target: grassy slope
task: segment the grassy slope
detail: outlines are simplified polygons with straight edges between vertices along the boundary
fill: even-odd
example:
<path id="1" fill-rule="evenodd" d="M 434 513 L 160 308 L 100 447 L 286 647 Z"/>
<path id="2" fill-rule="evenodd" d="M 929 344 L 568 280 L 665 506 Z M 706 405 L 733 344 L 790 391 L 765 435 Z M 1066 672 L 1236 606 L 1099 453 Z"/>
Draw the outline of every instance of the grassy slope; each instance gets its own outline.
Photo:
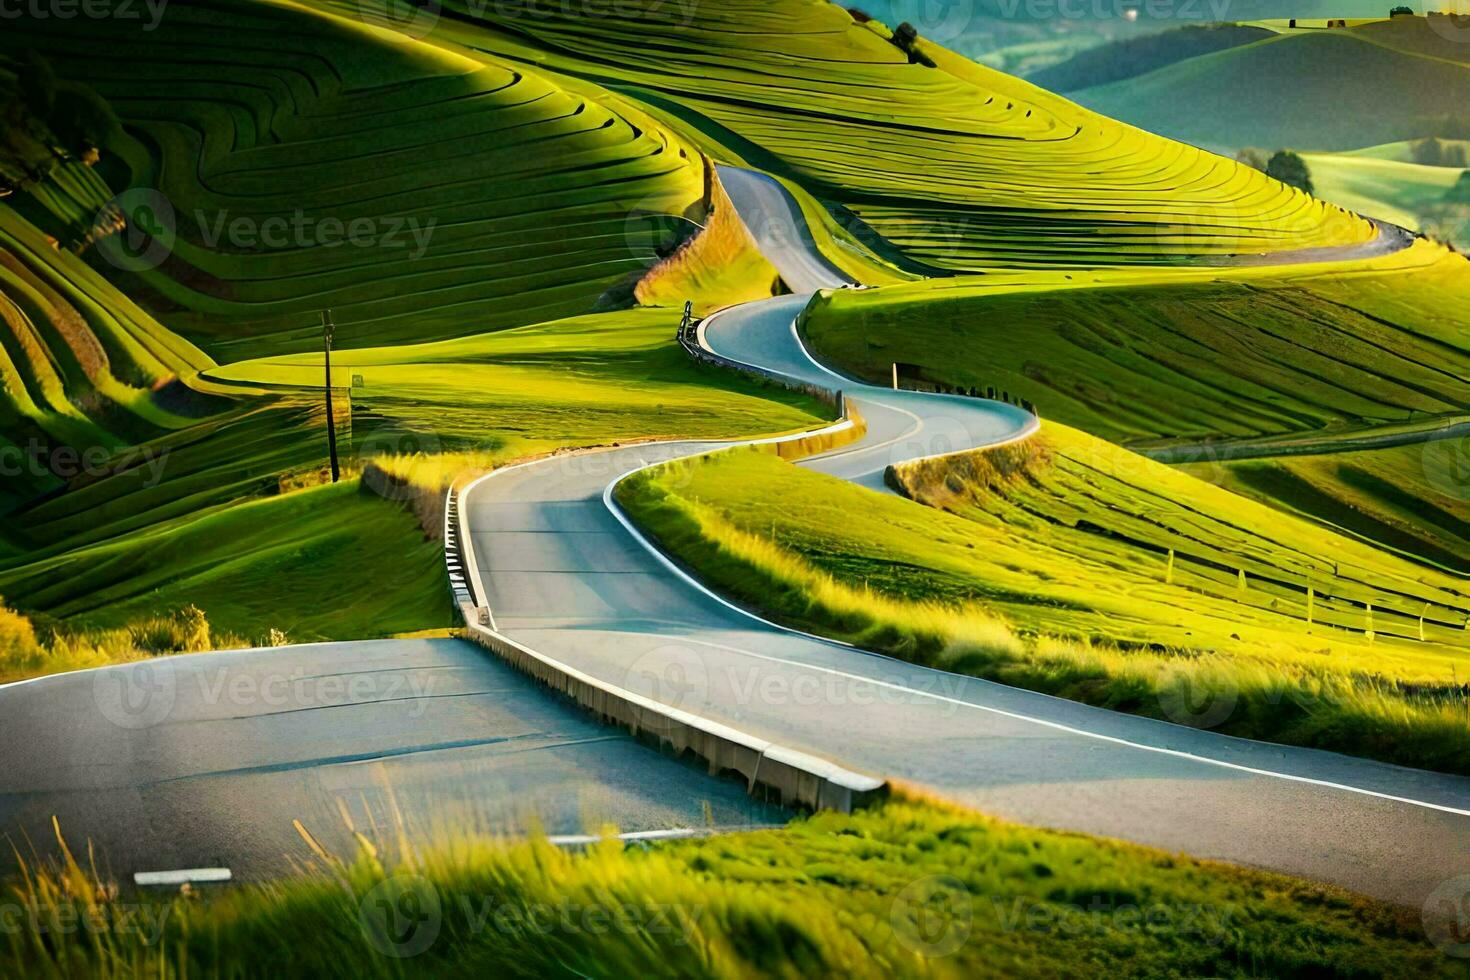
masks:
<path id="1" fill-rule="evenodd" d="M 377 637 L 452 624 L 453 619 L 439 542 L 427 539 L 411 511 L 381 500 L 354 480 L 155 522 L 135 532 L 0 573 L 0 593 L 13 605 L 44 612 L 47 621 L 69 630 L 115 627 L 192 604 L 203 610 L 214 628 L 256 640 L 274 627 L 296 642 Z"/>
<path id="2" fill-rule="evenodd" d="M 1071 93 L 1082 103 L 1099 112 L 1177 139 L 1212 146 L 1238 147 L 1247 145 L 1335 151 L 1433 135 L 1447 115 L 1466 121 L 1470 95 L 1470 55 L 1459 45 L 1432 30 L 1423 18 L 1400 18 L 1346 30 L 1292 33 L 1184 61 L 1137 78 Z"/>
<path id="3" fill-rule="evenodd" d="M 279 976 L 653 976 L 1050 977 L 1077 972 L 1126 976 L 1194 975 L 1463 976 L 1422 939 L 1410 915 L 1319 886 L 1081 836 L 1019 827 L 954 809 L 902 801 L 853 815 L 820 814 L 783 828 L 626 849 L 614 842 L 573 854 L 540 842 L 513 845 L 465 837 L 422 851 L 384 841 L 349 865 L 318 857 L 317 870 L 290 881 L 146 907 L 149 923 L 164 922 L 162 942 L 148 947 L 134 928 L 67 933 L 47 944 L 34 932 L 11 930 L 0 950 L 0 967 L 20 975 L 233 975 L 238 971 Z M 20 888 L 23 900 L 56 915 L 107 909 L 79 867 Z"/>
<path id="4" fill-rule="evenodd" d="M 649 438 L 730 437 L 816 425 L 827 410 L 815 402 L 777 387 L 761 388 L 738 377 L 695 365 L 672 341 L 679 314 L 666 309 L 641 309 L 576 318 L 452 341 L 341 352 L 333 364 L 364 382 L 353 394 L 359 416 L 371 416 L 374 430 L 353 436 L 368 452 L 382 455 L 443 454 L 443 460 L 401 460 L 433 472 L 439 467 L 487 467 L 559 448 L 598 445 Z M 305 387 L 319 382 L 319 357 L 293 355 L 234 364 L 212 371 L 211 377 Z"/>
<path id="5" fill-rule="evenodd" d="M 857 24 L 837 5 L 811 0 L 733 0 L 716 8 L 701 7 L 691 21 L 671 4 L 626 3 L 593 20 L 517 2 L 474 7 L 446 27 L 445 36 L 468 46 L 599 81 L 671 114 L 724 152 L 798 181 L 829 204 L 855 216 L 909 259 L 943 270 L 1004 266 L 1126 264 L 1205 252 L 1264 251 L 1314 243 L 1364 240 L 1371 233 L 1364 224 L 1229 161 L 1104 120 L 1054 95 L 929 45 L 923 50 L 939 67 L 911 64 L 878 24 Z M 1201 214 L 1214 216 L 1210 235 L 1182 235 L 1178 226 Z"/>
<path id="6" fill-rule="evenodd" d="M 590 311 L 607 290 L 628 288 L 701 193 L 701 163 L 685 146 L 536 75 L 374 35 L 355 15 L 336 19 L 284 4 L 226 2 L 178 10 L 151 33 L 118 31 L 109 21 L 26 21 L 6 32 L 4 43 L 36 48 L 107 97 L 137 139 L 109 149 L 126 161 L 132 186 L 156 186 L 172 203 L 179 231 L 170 259 L 131 284 L 169 326 L 229 360 L 314 345 L 319 308 L 334 309 L 342 347 L 462 335 Z M 301 247 L 289 238 L 273 244 L 208 240 L 221 222 L 294 221 L 302 216 L 310 237 L 358 220 L 370 222 L 365 244 Z M 410 222 L 431 233 L 421 249 L 402 224 L 395 242 L 383 240 L 391 222 Z"/>
<path id="7" fill-rule="evenodd" d="M 368 494 L 349 486 L 274 494 L 323 480 L 325 441 L 318 397 L 289 389 L 319 381 L 319 357 L 288 356 L 215 368 L 209 377 L 283 387 L 277 405 L 243 410 L 148 444 L 149 455 L 127 470 L 24 510 L 14 537 L 19 551 L 0 558 L 0 594 L 14 605 L 73 627 L 110 626 L 148 612 L 194 603 L 221 629 L 254 637 L 273 625 L 299 640 L 372 636 L 446 624 L 449 609 L 437 543 L 426 540 L 413 515 L 392 501 L 415 496 L 370 475 Z M 352 390 L 351 429 L 339 441 L 349 475 L 372 463 L 435 493 L 459 473 L 561 448 L 656 437 L 718 437 L 803 427 L 819 422 L 822 406 L 780 389 L 767 389 L 693 364 L 671 343 L 676 317 L 665 309 L 596 315 L 440 343 L 342 352 L 336 361 L 342 384 L 359 374 L 365 384 Z M 347 591 L 344 605 L 323 604 L 321 590 L 327 582 Z M 385 568 L 394 568 L 392 589 L 381 580 Z"/>
<path id="8" fill-rule="evenodd" d="M 926 377 L 946 384 L 1001 389 L 1034 402 L 1042 415 L 1118 442 L 1162 442 L 1314 431 L 1464 412 L 1470 397 L 1470 341 L 1459 312 L 1470 302 L 1470 268 L 1463 259 L 1422 244 L 1378 268 L 1266 269 L 1204 275 L 1077 276 L 1073 283 L 1010 281 L 997 277 L 829 294 L 811 308 L 803 326 L 816 355 L 881 383 L 895 361 L 922 367 Z"/>
<path id="9" fill-rule="evenodd" d="M 1462 440 L 1450 439 L 1381 449 L 1313 456 L 1187 464 L 1180 469 L 1237 492 L 1263 500 L 1283 509 L 1323 519 L 1347 531 L 1462 574 L 1470 574 L 1470 470 L 1467 466 L 1466 445 Z"/>
<path id="10" fill-rule="evenodd" d="M 1032 73 L 1025 73 L 1029 81 L 1050 91 L 1065 93 L 1133 78 L 1184 60 L 1258 41 L 1270 36 L 1270 32 L 1260 27 L 1234 24 L 1211 24 L 1207 25 L 1189 25 L 1139 37 L 1122 38 L 1078 52 L 1066 60 Z"/>
<path id="11" fill-rule="evenodd" d="M 226 3 L 167 17 L 141 59 L 116 24 L 87 22 L 67 31 L 29 20 L 0 43 L 34 45 L 105 92 L 135 135 L 106 150 L 103 170 L 157 186 L 174 202 L 180 238 L 163 266 L 131 277 L 95 259 L 139 304 L 67 252 L 54 250 L 19 216 L 0 207 L 0 293 L 7 297 L 8 400 L 0 405 L 0 448 L 40 439 L 116 452 L 105 468 L 64 482 L 44 474 L 5 489 L 10 510 L 0 548 L 0 593 L 48 627 L 105 628 L 193 602 L 220 630 L 256 638 L 274 626 L 301 640 L 380 635 L 448 622 L 438 547 L 418 530 L 433 496 L 460 470 L 560 448 L 658 436 L 742 434 L 814 423 L 817 406 L 785 395 L 764 401 L 752 385 L 697 369 L 677 353 L 668 312 L 546 324 L 496 342 L 482 331 L 536 321 L 538 314 L 590 309 L 612 284 L 627 292 L 661 247 L 695 226 L 675 216 L 701 199 L 704 162 L 640 114 L 631 123 L 585 93 L 563 90 L 544 78 L 375 34 L 360 24 L 281 4 Z M 205 243 L 197 222 L 300 214 L 314 221 L 388 215 L 439 222 L 422 258 L 379 248 L 246 249 Z M 463 343 L 339 351 L 337 414 L 344 468 L 381 494 L 310 488 L 323 482 L 326 445 L 318 356 L 254 361 L 209 373 L 214 362 L 143 309 L 229 357 L 316 345 L 315 308 L 335 306 L 339 347 L 475 333 Z M 657 280 L 666 291 L 733 289 L 701 259 Z M 377 597 L 336 607 L 321 602 L 320 580 Z M 391 590 L 370 577 L 388 566 L 399 570 Z M 420 485 L 408 490 L 381 475 L 382 469 Z"/>
<path id="12" fill-rule="evenodd" d="M 1470 249 L 1470 207 L 1445 207 L 1445 196 L 1462 174 L 1461 168 L 1432 166 L 1353 154 L 1308 154 L 1303 157 L 1309 166 L 1317 195 L 1338 205 L 1415 230 L 1422 230 L 1463 250 Z"/>
<path id="13" fill-rule="evenodd" d="M 905 474 L 906 490 L 923 503 L 874 495 L 850 484 L 744 452 L 724 453 L 638 475 L 619 488 L 619 500 L 664 546 L 716 587 L 787 622 L 922 663 L 992 678 L 1104 706 L 1213 727 L 1235 734 L 1363 754 L 1417 766 L 1464 772 L 1470 729 L 1461 683 L 1467 672 L 1462 641 L 1470 604 L 1462 579 L 1427 575 L 1411 564 L 1062 427 L 1049 426 L 1042 437 L 995 457 L 980 454 L 929 464 Z M 1200 722 L 1181 709 L 1189 689 L 1229 697 L 1234 712 Z M 778 495 L 784 506 L 774 513 L 765 503 Z M 843 517 L 861 510 L 860 525 Z"/>

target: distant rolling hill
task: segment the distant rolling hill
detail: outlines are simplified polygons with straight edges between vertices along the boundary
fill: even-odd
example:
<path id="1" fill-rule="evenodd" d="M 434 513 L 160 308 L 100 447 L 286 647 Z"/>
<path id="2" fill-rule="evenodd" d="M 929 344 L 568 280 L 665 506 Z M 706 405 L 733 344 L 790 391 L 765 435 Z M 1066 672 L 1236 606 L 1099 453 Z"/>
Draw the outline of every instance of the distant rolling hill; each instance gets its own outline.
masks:
<path id="1" fill-rule="evenodd" d="M 1453 40 L 1470 32 L 1470 24 L 1415 16 L 1371 23 L 1347 29 L 1287 31 L 1255 42 L 1181 60 L 1141 76 L 1069 91 L 1071 98 L 1102 113 L 1170 137 L 1213 148 L 1232 148 L 1249 145 L 1330 152 L 1433 135 L 1456 137 L 1470 136 L 1470 46 Z"/>

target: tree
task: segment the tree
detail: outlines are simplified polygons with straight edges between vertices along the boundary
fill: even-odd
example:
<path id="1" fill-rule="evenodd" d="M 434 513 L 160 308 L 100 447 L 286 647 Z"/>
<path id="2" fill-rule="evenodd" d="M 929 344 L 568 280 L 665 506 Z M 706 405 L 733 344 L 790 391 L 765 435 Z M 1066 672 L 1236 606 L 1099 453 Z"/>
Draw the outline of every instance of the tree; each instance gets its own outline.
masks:
<path id="1" fill-rule="evenodd" d="M 1284 183 L 1302 190 L 1309 194 L 1314 193 L 1310 172 L 1306 163 L 1299 154 L 1288 150 L 1278 150 L 1269 160 L 1266 169 L 1268 175 Z"/>
<path id="2" fill-rule="evenodd" d="M 1434 137 L 1429 137 L 1412 144 L 1412 157 L 1415 163 L 1425 165 L 1438 166 L 1443 164 L 1445 145 L 1438 139 Z"/>
<path id="3" fill-rule="evenodd" d="M 1389 15 L 1392 18 L 1402 16 L 1413 16 L 1415 12 L 1412 7 L 1401 5 L 1392 8 Z"/>
<path id="4" fill-rule="evenodd" d="M 1470 169 L 1461 172 L 1457 181 L 1448 191 L 1444 197 L 1445 202 L 1454 204 L 1463 203 L 1470 203 Z"/>
<path id="5" fill-rule="evenodd" d="M 1234 157 L 1236 161 L 1259 171 L 1265 172 L 1267 165 L 1267 158 L 1264 151 L 1253 147 L 1246 147 L 1239 150 Z"/>
<path id="6" fill-rule="evenodd" d="M 53 130 L 66 149 L 80 157 L 85 157 L 102 145 L 119 128 L 119 123 L 109 104 L 91 89 L 78 83 L 62 83 L 57 92 L 50 122 Z"/>

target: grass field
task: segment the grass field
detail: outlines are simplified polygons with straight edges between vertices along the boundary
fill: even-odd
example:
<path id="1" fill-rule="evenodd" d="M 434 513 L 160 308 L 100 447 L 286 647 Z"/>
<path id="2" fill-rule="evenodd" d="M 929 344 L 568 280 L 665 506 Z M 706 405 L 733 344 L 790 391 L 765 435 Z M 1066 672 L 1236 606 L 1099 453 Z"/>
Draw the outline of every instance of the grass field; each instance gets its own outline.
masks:
<path id="1" fill-rule="evenodd" d="M 1415 564 L 1250 501 L 1071 429 L 1048 423 L 1040 436 L 1017 447 L 899 468 L 898 479 L 911 500 L 873 494 L 853 485 L 748 452 L 728 452 L 639 473 L 620 486 L 617 498 L 662 545 L 715 587 L 785 622 L 909 659 L 1118 709 L 1192 723 L 1177 711 L 1186 686 L 1229 694 L 1233 711 L 1208 723 L 1233 734 L 1364 754 L 1412 765 L 1464 772 L 1470 729 L 1463 688 L 1470 666 L 1463 653 L 1470 598 L 1462 577 L 1428 573 Z M 842 517 L 861 511 L 861 524 Z"/>
<path id="2" fill-rule="evenodd" d="M 1423 231 L 1464 251 L 1470 248 L 1470 207 L 1452 205 L 1445 197 L 1463 173 L 1462 168 L 1434 166 L 1353 154 L 1305 154 L 1304 158 L 1310 169 L 1317 196 L 1352 210 L 1386 220 L 1416 231 Z"/>
<path id="3" fill-rule="evenodd" d="M 322 15 L 290 3 L 226 2 L 177 10 L 152 32 L 119 32 L 105 20 L 73 23 L 31 18 L 10 27 L 0 44 L 40 50 L 66 75 L 84 80 L 106 98 L 127 126 L 126 135 L 103 151 L 113 186 L 156 190 L 145 202 L 156 213 L 173 212 L 173 246 L 156 267 L 115 276 L 168 326 L 224 360 L 316 346 L 319 309 L 333 308 L 342 347 L 451 337 L 588 312 L 601 303 L 627 304 L 633 280 L 691 225 L 681 215 L 700 201 L 703 176 L 698 156 L 645 118 L 626 118 L 539 75 L 462 57 L 428 45 L 396 43 L 355 16 Z"/>
<path id="4" fill-rule="evenodd" d="M 685 19 L 674 6 L 650 2 L 624 3 L 595 20 L 529 2 L 447 6 L 461 17 L 441 19 L 438 38 L 544 70 L 553 70 L 614 89 L 620 97 L 655 107 L 713 155 L 751 164 L 800 183 L 884 252 L 916 268 L 942 272 L 997 267 L 1119 265 L 1195 256 L 1363 241 L 1372 235 L 1366 224 L 1235 163 L 1107 120 L 1035 87 L 920 40 L 914 62 L 878 21 L 859 22 L 837 5 L 815 0 L 736 0 Z M 1208 224 L 1210 234 L 1189 234 L 1185 227 Z"/>
<path id="5" fill-rule="evenodd" d="M 560 449 L 664 437 L 730 437 L 818 425 L 828 410 L 809 399 L 696 365 L 671 342 L 678 317 L 667 310 L 649 309 L 595 315 L 438 343 L 339 352 L 336 360 L 340 445 L 349 483 L 327 487 L 325 427 L 320 399 L 320 356 L 293 355 L 210 368 L 200 381 L 219 390 L 270 391 L 274 394 L 122 453 L 130 463 L 16 511 L 0 561 L 0 595 L 50 630 L 108 629 L 193 603 L 221 630 L 252 639 L 276 627 L 295 641 L 375 637 L 447 625 L 452 619 L 439 542 L 426 535 L 420 500 L 437 501 L 455 477 Z"/>
<path id="6" fill-rule="evenodd" d="M 1464 29 L 1453 25 L 1430 26 L 1424 17 L 1400 17 L 1342 29 L 1289 31 L 1261 41 L 1180 61 L 1142 76 L 1069 93 L 1088 108 L 1170 137 L 1212 147 L 1260 146 L 1315 151 L 1342 151 L 1427 136 L 1464 137 L 1463 127 L 1470 124 L 1470 54 L 1455 39 Z"/>
<path id="7" fill-rule="evenodd" d="M 1154 445 L 1335 429 L 1462 413 L 1470 401 L 1470 338 L 1460 312 L 1470 301 L 1470 267 L 1465 260 L 1422 243 L 1383 267 L 1236 270 L 1208 275 L 1079 275 L 1074 281 L 978 278 L 825 294 L 810 308 L 802 326 L 816 356 L 876 383 L 886 383 L 893 361 L 918 367 L 923 379 L 961 387 L 995 388 L 1032 401 L 1042 415 L 1120 443 Z"/>
<path id="8" fill-rule="evenodd" d="M 851 816 L 825 812 L 776 829 L 630 848 L 611 841 L 574 854 L 540 841 L 511 845 L 462 833 L 447 841 L 415 848 L 405 836 L 373 835 L 350 863 L 302 850 L 312 868 L 282 883 L 172 899 L 109 896 L 81 863 L 34 875 L 16 886 L 16 901 L 46 921 L 96 921 L 95 930 L 9 930 L 0 944 L 0 969 L 26 976 L 158 976 L 268 974 L 275 976 L 650 976 L 1053 977 L 1078 968 L 1121 976 L 1313 975 L 1327 977 L 1458 976 L 1454 963 L 1428 945 L 1412 915 L 1320 886 L 1077 835 L 1024 828 L 944 806 L 899 800 Z"/>
<path id="9" fill-rule="evenodd" d="M 1463 575 L 1470 575 L 1470 446 L 1461 437 L 1374 450 L 1184 465 L 1179 468 L 1239 493 L 1254 497 L 1284 510 L 1326 521 L 1348 532 Z"/>

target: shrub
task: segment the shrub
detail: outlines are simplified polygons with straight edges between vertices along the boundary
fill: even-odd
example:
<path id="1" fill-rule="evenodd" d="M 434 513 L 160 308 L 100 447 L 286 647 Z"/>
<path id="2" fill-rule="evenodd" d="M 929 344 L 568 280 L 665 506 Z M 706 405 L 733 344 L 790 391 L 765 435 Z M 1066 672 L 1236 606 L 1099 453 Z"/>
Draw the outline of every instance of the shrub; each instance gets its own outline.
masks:
<path id="1" fill-rule="evenodd" d="M 1302 190 L 1309 194 L 1315 193 L 1309 169 L 1301 156 L 1293 151 L 1279 149 L 1270 159 L 1266 168 L 1266 173 L 1277 180 Z"/>

